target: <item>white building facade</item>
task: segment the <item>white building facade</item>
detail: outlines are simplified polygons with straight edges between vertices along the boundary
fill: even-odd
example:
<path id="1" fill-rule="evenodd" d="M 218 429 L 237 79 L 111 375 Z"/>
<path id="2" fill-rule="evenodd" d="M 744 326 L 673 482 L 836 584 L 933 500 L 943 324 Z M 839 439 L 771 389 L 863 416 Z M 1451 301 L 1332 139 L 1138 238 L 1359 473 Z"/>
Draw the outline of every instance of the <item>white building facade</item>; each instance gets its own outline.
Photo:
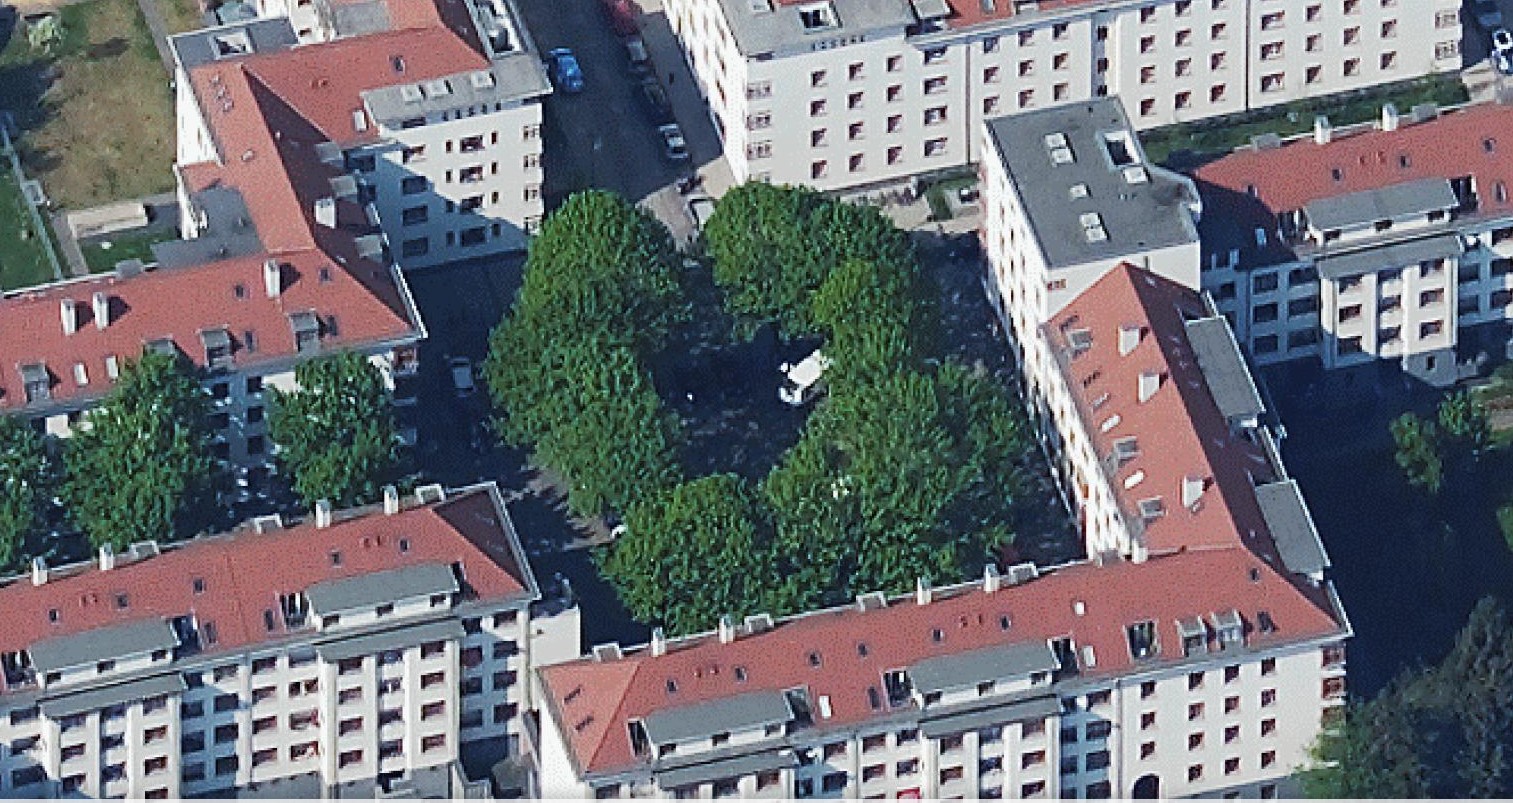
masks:
<path id="1" fill-rule="evenodd" d="M 1135 128 L 1144 130 L 1460 69 L 1458 2 L 1442 0 L 1408 4 L 1393 0 L 1173 0 L 1134 2 L 1118 0 L 1069 4 L 942 2 L 670 0 L 667 13 L 720 133 L 735 178 L 808 185 L 827 190 L 863 187 L 977 163 L 980 125 L 991 117 L 1106 96 L 1120 97 Z"/>
<path id="2" fill-rule="evenodd" d="M 542 600 L 496 491 L 490 486 L 446 496 L 438 487 L 423 490 L 414 508 L 390 494 L 383 511 L 348 514 L 317 510 L 314 522 L 286 531 L 263 520 L 255 530 L 162 549 L 145 543 L 120 556 L 103 552 L 97 566 L 49 569 L 44 565 L 0 588 L 0 594 L 27 601 L 62 634 L 29 641 L 24 622 L 4 645 L 5 692 L 0 698 L 0 788 L 7 797 L 137 797 L 236 796 L 240 790 L 285 797 L 368 796 L 414 790 L 426 796 L 489 797 L 488 771 L 499 761 L 529 766 L 521 754 L 522 712 L 532 705 L 528 674 L 536 649 L 549 658 L 578 653 L 577 608 Z M 331 575 L 314 583 L 267 588 L 269 551 L 308 562 L 294 573 Z M 99 620 L 101 611 L 77 613 L 62 606 L 79 595 L 111 611 L 109 624 L 69 633 L 71 620 Z M 485 548 L 512 555 L 507 565 L 487 563 Z M 342 572 L 342 554 L 365 569 Z M 465 515 L 490 524 L 453 527 Z"/>

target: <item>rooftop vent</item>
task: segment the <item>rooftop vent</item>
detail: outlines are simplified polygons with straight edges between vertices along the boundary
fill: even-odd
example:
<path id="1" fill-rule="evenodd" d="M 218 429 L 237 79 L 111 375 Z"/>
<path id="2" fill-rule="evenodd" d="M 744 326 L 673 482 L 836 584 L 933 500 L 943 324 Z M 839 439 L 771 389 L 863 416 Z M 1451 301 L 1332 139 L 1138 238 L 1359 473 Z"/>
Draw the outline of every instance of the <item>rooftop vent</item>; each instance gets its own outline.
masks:
<path id="1" fill-rule="evenodd" d="M 1089 187 L 1084 183 L 1079 183 L 1072 185 L 1069 189 L 1069 197 L 1074 200 L 1081 199 L 1089 197 Z"/>
<path id="2" fill-rule="evenodd" d="M 659 657 L 665 655 L 667 650 L 667 641 L 665 630 L 661 627 L 657 627 L 652 630 L 650 642 L 650 654 L 654 657 Z"/>
<path id="3" fill-rule="evenodd" d="M 868 592 L 858 595 L 856 599 L 857 606 L 860 611 L 867 611 L 880 609 L 887 606 L 886 596 L 881 592 Z"/>
<path id="4" fill-rule="evenodd" d="M 1181 640 L 1184 656 L 1190 656 L 1207 653 L 1207 629 L 1200 617 L 1191 617 L 1177 620 L 1176 625 L 1179 638 Z"/>
<path id="5" fill-rule="evenodd" d="M 1185 476 L 1182 481 L 1181 494 L 1182 506 L 1192 511 L 1199 501 L 1206 487 L 1206 480 L 1202 477 Z"/>
<path id="6" fill-rule="evenodd" d="M 620 646 L 616 641 L 611 643 L 595 645 L 591 651 L 594 661 L 603 662 L 621 659 L 622 653 Z"/>
<path id="7" fill-rule="evenodd" d="M 445 79 L 436 79 L 425 83 L 425 90 L 426 94 L 434 98 L 439 98 L 449 96 L 452 92 L 450 83 Z"/>
<path id="8" fill-rule="evenodd" d="M 314 509 L 315 526 L 322 529 L 330 527 L 332 523 L 333 511 L 331 500 L 325 499 L 321 499 L 316 502 Z"/>
<path id="9" fill-rule="evenodd" d="M 1119 352 L 1121 356 L 1126 356 L 1134 350 L 1140 343 L 1142 334 L 1142 327 L 1137 324 L 1124 324 L 1119 327 Z"/>
<path id="10" fill-rule="evenodd" d="M 1313 131 L 1314 142 L 1321 145 L 1328 144 L 1332 139 L 1333 129 L 1328 117 L 1324 115 L 1317 115 L 1314 120 Z"/>
<path id="11" fill-rule="evenodd" d="M 1075 156 L 1064 133 L 1054 132 L 1044 136 L 1044 143 L 1053 165 L 1067 165 L 1075 162 Z"/>
<path id="12" fill-rule="evenodd" d="M 98 552 L 98 566 L 101 571 L 108 571 L 114 569 L 116 564 L 116 557 L 113 546 L 108 543 L 100 545 Z"/>
<path id="13" fill-rule="evenodd" d="M 1080 215 L 1079 219 L 1083 232 L 1084 237 L 1088 243 L 1098 243 L 1108 241 L 1108 236 L 1100 215 L 1095 212 L 1087 212 Z"/>
<path id="14" fill-rule="evenodd" d="M 469 74 L 469 80 L 470 84 L 473 88 L 482 90 L 491 88 L 495 85 L 494 76 L 489 71 L 477 71 Z"/>
<path id="15" fill-rule="evenodd" d="M 385 515 L 393 515 L 399 512 L 401 507 L 399 494 L 397 488 L 392 485 L 386 485 L 382 487 L 383 505 L 383 511 Z"/>
<path id="16" fill-rule="evenodd" d="M 1067 339 L 1070 346 L 1074 352 L 1079 354 L 1086 351 L 1092 347 L 1093 341 L 1091 331 L 1085 328 L 1074 328 L 1067 331 Z"/>
<path id="17" fill-rule="evenodd" d="M 1138 506 L 1141 517 L 1146 521 L 1157 519 L 1165 515 L 1165 508 L 1163 499 L 1160 497 L 1150 497 L 1139 501 Z"/>
<path id="18" fill-rule="evenodd" d="M 257 517 L 252 520 L 254 531 L 258 533 L 264 533 L 278 530 L 283 528 L 283 524 L 281 516 L 278 513 Z"/>
<path id="19" fill-rule="evenodd" d="M 1411 108 L 1410 113 L 1414 123 L 1420 123 L 1435 119 L 1439 116 L 1439 106 L 1435 103 L 1430 102 L 1415 105 Z"/>
<path id="20" fill-rule="evenodd" d="M 335 198 L 330 197 L 322 197 L 315 200 L 313 210 L 315 222 L 319 225 L 328 228 L 335 228 L 337 223 L 337 211 Z"/>
<path id="21" fill-rule="evenodd" d="M 1139 375 L 1137 387 L 1138 395 L 1138 401 L 1143 403 L 1149 400 L 1161 386 L 1161 375 L 1153 371 L 1144 371 Z"/>
<path id="22" fill-rule="evenodd" d="M 1282 145 L 1282 140 L 1280 136 L 1273 132 L 1264 133 L 1252 136 L 1250 140 L 1251 145 L 1254 150 L 1261 151 L 1269 150 L 1278 148 Z"/>
<path id="23" fill-rule="evenodd" d="M 1128 436 L 1114 440 L 1112 454 L 1116 465 L 1121 465 L 1137 457 L 1140 453 L 1137 437 Z"/>
<path id="24" fill-rule="evenodd" d="M 399 87 L 401 98 L 405 103 L 415 103 L 424 100 L 424 95 L 419 87 L 415 85 L 406 84 Z"/>
<path id="25" fill-rule="evenodd" d="M 352 113 L 352 119 L 354 131 L 359 132 L 365 132 L 368 127 L 367 117 L 364 109 L 354 109 Z"/>
<path id="26" fill-rule="evenodd" d="M 933 595 L 933 591 L 928 577 L 919 577 L 916 581 L 916 602 L 920 605 L 927 605 L 932 601 Z"/>
<path id="27" fill-rule="evenodd" d="M 446 493 L 440 484 L 434 483 L 426 485 L 415 487 L 415 493 L 417 500 L 420 504 L 430 504 L 436 502 L 441 502 L 446 500 Z"/>
<path id="28" fill-rule="evenodd" d="M 1144 166 L 1138 165 L 1131 165 L 1123 169 L 1122 174 L 1125 182 L 1132 185 L 1143 184 L 1149 182 L 1149 176 Z"/>
<path id="29" fill-rule="evenodd" d="M 744 625 L 749 635 L 766 632 L 773 629 L 774 623 L 771 615 L 767 613 L 761 613 L 753 615 L 746 616 Z"/>
<path id="30" fill-rule="evenodd" d="M 1244 627 L 1243 622 L 1237 610 L 1231 609 L 1229 610 L 1212 614 L 1213 623 L 1221 648 L 1226 650 L 1244 645 Z"/>
<path id="31" fill-rule="evenodd" d="M 1038 569 L 1034 563 L 1030 562 L 1023 562 L 1009 567 L 1007 579 L 1010 585 L 1017 585 L 1025 583 L 1038 578 Z"/>
<path id="32" fill-rule="evenodd" d="M 97 329 L 105 330 L 110 322 L 110 299 L 107 293 L 97 290 L 92 297 L 92 311 Z"/>
<path id="33" fill-rule="evenodd" d="M 736 628 L 734 619 L 731 615 L 727 614 L 720 617 L 718 625 L 718 635 L 721 644 L 728 644 L 736 640 Z"/>
<path id="34" fill-rule="evenodd" d="M 266 295 L 270 298 L 275 298 L 280 295 L 282 288 L 282 268 L 278 260 L 269 258 L 263 263 L 263 275 Z"/>
<path id="35" fill-rule="evenodd" d="M 34 586 L 40 586 L 46 583 L 49 578 L 49 568 L 44 558 L 40 557 L 34 557 L 31 562 L 31 581 Z"/>
<path id="36" fill-rule="evenodd" d="M 801 24 L 806 31 L 814 31 L 830 29 L 838 27 L 838 22 L 833 8 L 829 2 L 819 2 L 802 5 L 797 8 Z"/>
<path id="37" fill-rule="evenodd" d="M 984 569 L 983 588 L 984 592 L 989 593 L 993 593 L 999 590 L 1002 584 L 1002 577 L 995 564 L 990 563 L 985 565 Z"/>
<path id="38" fill-rule="evenodd" d="M 71 298 L 65 298 L 60 301 L 60 316 L 62 328 L 65 334 L 72 334 L 76 332 L 78 327 L 77 302 Z"/>
<path id="39" fill-rule="evenodd" d="M 1391 103 L 1387 103 L 1383 105 L 1381 112 L 1381 129 L 1386 132 L 1391 132 L 1398 129 L 1400 122 L 1400 116 L 1395 105 Z"/>

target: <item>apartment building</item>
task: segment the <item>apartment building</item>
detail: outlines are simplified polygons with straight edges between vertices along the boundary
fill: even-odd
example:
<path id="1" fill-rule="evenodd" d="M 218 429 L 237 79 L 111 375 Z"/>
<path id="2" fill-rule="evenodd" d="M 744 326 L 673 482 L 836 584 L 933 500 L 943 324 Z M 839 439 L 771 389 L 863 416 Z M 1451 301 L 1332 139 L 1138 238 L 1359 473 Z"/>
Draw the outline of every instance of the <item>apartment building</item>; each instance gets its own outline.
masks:
<path id="1" fill-rule="evenodd" d="M 1102 98 L 991 119 L 983 127 L 985 157 L 979 167 L 984 213 L 982 237 L 990 273 L 985 282 L 989 298 L 1003 322 L 1024 377 L 1026 395 L 1041 424 L 1042 437 L 1054 437 L 1044 388 L 1057 372 L 1056 362 L 1040 332 L 1042 326 L 1119 263 L 1131 262 L 1187 286 L 1198 286 L 1200 198 L 1190 179 L 1149 163 L 1121 104 L 1114 98 Z"/>
<path id="2" fill-rule="evenodd" d="M 261 245 L 268 250 L 326 245 L 333 229 L 344 233 L 359 256 L 418 269 L 453 260 L 523 250 L 542 217 L 541 99 L 551 91 L 544 67 L 509 0 L 367 2 L 271 8 L 293 15 L 223 26 L 172 37 L 177 67 L 178 169 L 184 239 L 199 239 L 251 217 Z M 318 26 L 294 30 L 297 16 L 324 8 Z M 246 212 L 216 194 L 238 193 Z M 271 218 L 266 231 L 258 219 L 264 209 Z M 230 223 L 214 219 L 230 206 Z"/>
<path id="3" fill-rule="evenodd" d="M 120 555 L 102 549 L 98 562 L 53 568 L 36 561 L 30 574 L 0 581 L 8 619 L 0 639 L 0 793 L 7 797 L 374 796 L 490 796 L 489 775 L 495 767 L 521 764 L 522 712 L 533 704 L 529 666 L 579 655 L 577 609 L 561 599 L 544 599 L 495 487 L 488 485 L 447 493 L 432 485 L 405 499 L 390 488 L 377 508 L 334 512 L 322 504 L 307 521 L 285 525 L 272 516 L 241 530 L 167 546 L 141 542 Z"/>
<path id="4" fill-rule="evenodd" d="M 1202 281 L 1259 365 L 1308 360 L 1329 369 L 1362 369 L 1372 372 L 1387 366 L 1431 385 L 1445 386 L 1475 371 L 1486 357 L 1505 358 L 1513 297 L 1513 206 L 1507 189 L 1513 182 L 1513 162 L 1505 153 L 1513 110 L 1494 103 L 1442 111 L 1427 105 L 1407 113 L 1388 107 L 1379 122 L 1335 130 L 1321 117 L 1312 133 L 1286 141 L 1267 136 L 1195 171 L 1194 178 L 1204 200 Z"/>
<path id="5" fill-rule="evenodd" d="M 1010 0 L 668 0 L 666 11 L 710 111 L 736 180 L 764 180 L 833 190 L 864 187 L 974 163 L 980 160 L 978 132 L 986 118 L 1107 96 L 1120 98 L 1137 129 L 1191 121 L 1459 69 L 1461 31 L 1456 0 L 1085 0 L 1070 2 Z"/>

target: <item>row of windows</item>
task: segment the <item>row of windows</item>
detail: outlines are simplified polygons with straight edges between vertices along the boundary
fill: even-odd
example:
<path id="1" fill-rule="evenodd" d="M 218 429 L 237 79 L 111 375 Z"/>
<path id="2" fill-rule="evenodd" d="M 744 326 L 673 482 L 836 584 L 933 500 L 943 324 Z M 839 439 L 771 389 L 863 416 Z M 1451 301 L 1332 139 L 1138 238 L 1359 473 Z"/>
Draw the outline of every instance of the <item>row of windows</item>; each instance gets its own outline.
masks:
<path id="1" fill-rule="evenodd" d="M 484 244 L 491 238 L 497 239 L 503 235 L 502 223 L 494 223 L 489 226 L 470 227 L 459 232 L 447 231 L 443 237 L 446 247 L 472 247 Z M 431 238 L 423 236 L 404 240 L 401 245 L 401 256 L 411 258 L 423 256 L 430 252 Z"/>

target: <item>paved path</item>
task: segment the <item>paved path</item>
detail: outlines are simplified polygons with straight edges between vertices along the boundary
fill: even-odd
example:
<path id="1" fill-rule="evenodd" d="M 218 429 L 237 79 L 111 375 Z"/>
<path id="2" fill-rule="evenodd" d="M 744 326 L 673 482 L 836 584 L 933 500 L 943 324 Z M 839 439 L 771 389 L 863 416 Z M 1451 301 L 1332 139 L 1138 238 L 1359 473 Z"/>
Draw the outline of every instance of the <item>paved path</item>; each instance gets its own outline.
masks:
<path id="1" fill-rule="evenodd" d="M 58 211 L 51 215 L 52 228 L 58 245 L 59 254 L 66 264 L 67 273 L 71 276 L 82 276 L 88 274 L 88 266 L 78 241 L 75 237 L 67 219 L 68 215 L 67 211 Z"/>
<path id="2" fill-rule="evenodd" d="M 175 63 L 167 40 L 168 34 L 167 24 L 155 0 L 136 0 L 152 37 L 156 48 L 168 74 L 172 78 L 175 73 Z"/>

